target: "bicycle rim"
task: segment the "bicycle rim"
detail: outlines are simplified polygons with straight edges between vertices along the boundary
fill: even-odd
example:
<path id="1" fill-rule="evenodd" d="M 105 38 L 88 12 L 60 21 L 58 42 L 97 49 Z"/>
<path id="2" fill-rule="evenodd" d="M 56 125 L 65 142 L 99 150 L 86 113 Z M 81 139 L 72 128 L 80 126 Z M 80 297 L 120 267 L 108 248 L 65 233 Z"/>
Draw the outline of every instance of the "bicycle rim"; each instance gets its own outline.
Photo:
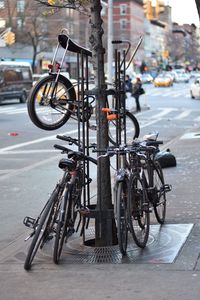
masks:
<path id="1" fill-rule="evenodd" d="M 53 258 L 54 263 L 58 264 L 60 260 L 61 255 L 65 239 L 67 235 L 68 226 L 70 213 L 69 212 L 70 207 L 69 202 L 69 197 L 70 197 L 68 189 L 66 188 L 62 196 L 62 201 L 60 206 L 59 217 L 57 222 L 55 239 L 54 243 Z"/>
<path id="2" fill-rule="evenodd" d="M 32 89 L 29 95 L 27 102 L 28 113 L 33 123 L 38 127 L 45 130 L 54 130 L 59 128 L 65 124 L 69 118 L 71 114 L 74 107 L 72 103 L 76 100 L 76 94 L 73 86 L 70 81 L 62 76 L 59 76 L 57 84 L 55 84 L 56 74 L 54 75 L 50 75 L 42 79 L 35 84 Z"/>
<path id="3" fill-rule="evenodd" d="M 130 180 L 129 191 L 128 196 L 129 194 L 128 201 L 128 215 L 130 230 L 134 240 L 137 246 L 141 248 L 145 247 L 148 240 L 149 233 L 150 221 L 149 206 L 147 197 L 143 182 L 138 176 L 133 176 Z"/>
<path id="4" fill-rule="evenodd" d="M 154 164 L 154 170 L 153 174 L 154 174 L 153 180 L 154 182 L 153 183 L 155 191 L 155 202 L 153 208 L 154 206 L 154 212 L 157 220 L 159 224 L 164 224 L 166 215 L 166 194 L 164 186 L 164 178 L 163 174 L 162 169 L 159 163 L 155 161 Z"/>
<path id="5" fill-rule="evenodd" d="M 127 196 L 128 192 L 127 183 L 125 182 L 121 182 L 118 184 L 117 195 L 117 229 L 118 241 L 120 252 L 124 255 L 126 254 L 127 244 L 128 229 L 127 218 Z"/>
<path id="6" fill-rule="evenodd" d="M 24 270 L 29 270 L 31 267 L 32 262 L 40 246 L 41 249 L 46 241 L 47 242 L 51 233 L 53 234 L 54 217 L 54 213 L 55 213 L 54 207 L 56 203 L 58 192 L 57 188 L 52 194 L 52 195 L 49 199 L 42 213 L 38 222 L 38 226 L 37 227 L 28 251 L 24 265 Z"/>
<path id="7" fill-rule="evenodd" d="M 135 116 L 128 111 L 126 111 L 126 138 L 127 144 L 131 144 L 135 138 L 139 137 L 140 129 L 139 124 Z M 116 127 L 117 121 L 115 120 L 111 120 L 113 121 L 108 121 L 109 139 L 110 142 L 114 145 L 116 145 Z M 122 125 L 121 130 L 121 140 L 124 141 L 124 128 Z"/>

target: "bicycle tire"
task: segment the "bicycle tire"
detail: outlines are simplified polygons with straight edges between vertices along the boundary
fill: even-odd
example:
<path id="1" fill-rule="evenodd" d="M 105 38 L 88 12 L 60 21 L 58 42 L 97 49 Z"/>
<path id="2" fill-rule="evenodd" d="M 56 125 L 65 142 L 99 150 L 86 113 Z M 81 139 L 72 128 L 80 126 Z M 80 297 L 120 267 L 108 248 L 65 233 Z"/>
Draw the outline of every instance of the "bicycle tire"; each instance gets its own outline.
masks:
<path id="1" fill-rule="evenodd" d="M 166 194 L 164 186 L 165 185 L 163 172 L 159 162 L 155 161 L 154 160 L 153 167 L 154 167 L 153 174 L 153 183 L 155 190 L 155 198 L 153 202 L 153 206 L 155 215 L 158 222 L 158 223 L 163 224 L 164 224 L 166 216 Z"/>
<path id="2" fill-rule="evenodd" d="M 128 130 L 126 130 L 127 140 L 127 144 L 131 144 L 135 138 L 138 138 L 140 133 L 140 127 L 138 121 L 134 115 L 131 112 L 127 111 L 126 112 L 126 128 L 128 128 Z M 111 120 L 113 121 L 108 121 L 108 132 L 109 140 L 111 144 L 116 145 L 116 120 Z M 122 139 L 123 141 L 123 137 L 122 135 Z M 123 133 L 123 128 L 122 131 Z"/>
<path id="3" fill-rule="evenodd" d="M 27 107 L 29 116 L 32 122 L 38 127 L 44 130 L 49 130 L 47 131 L 55 130 L 63 126 L 67 122 L 70 117 L 74 107 L 73 103 L 68 102 L 72 102 L 76 100 L 76 93 L 74 87 L 70 81 L 66 78 L 64 76 L 60 75 L 58 79 L 58 84 L 56 88 L 56 93 L 54 93 L 54 97 L 51 97 L 50 93 L 52 93 L 56 77 L 56 74 L 51 74 L 39 80 L 33 87 L 29 95 L 27 102 Z M 50 103 L 50 98 L 51 100 L 53 104 Z"/>
<path id="4" fill-rule="evenodd" d="M 30 270 L 32 263 L 33 260 L 36 254 L 39 247 L 43 248 L 41 247 L 42 242 L 43 244 L 42 247 L 47 240 L 48 241 L 49 234 L 51 233 L 53 224 L 55 222 L 51 222 L 54 212 L 55 214 L 54 206 L 56 202 L 58 194 L 58 188 L 56 188 L 53 192 L 51 196 L 46 204 L 40 217 L 38 226 L 37 227 L 28 251 L 24 264 L 24 269 L 26 270 Z"/>
<path id="5" fill-rule="evenodd" d="M 130 178 L 129 184 L 128 201 L 128 215 L 129 225 L 130 231 L 135 242 L 138 247 L 143 248 L 146 246 L 148 240 L 150 227 L 150 218 L 149 203 L 146 192 L 144 183 L 142 179 L 137 175 L 132 175 Z"/>
<path id="6" fill-rule="evenodd" d="M 70 207 L 70 201 L 69 203 L 70 197 L 70 193 L 68 189 L 68 187 L 67 186 L 64 190 L 62 197 L 62 201 L 60 206 L 59 217 L 57 222 L 55 238 L 54 244 L 53 255 L 53 260 L 55 264 L 58 264 L 59 263 L 63 247 L 64 241 L 66 237 L 67 233 L 67 228 L 69 224 L 69 219 L 70 211 L 69 213 Z"/>
<path id="7" fill-rule="evenodd" d="M 128 229 L 127 210 L 127 199 L 128 189 L 127 182 L 125 181 L 118 183 L 117 192 L 117 233 L 119 248 L 122 255 L 126 255 L 127 245 L 128 233 Z"/>

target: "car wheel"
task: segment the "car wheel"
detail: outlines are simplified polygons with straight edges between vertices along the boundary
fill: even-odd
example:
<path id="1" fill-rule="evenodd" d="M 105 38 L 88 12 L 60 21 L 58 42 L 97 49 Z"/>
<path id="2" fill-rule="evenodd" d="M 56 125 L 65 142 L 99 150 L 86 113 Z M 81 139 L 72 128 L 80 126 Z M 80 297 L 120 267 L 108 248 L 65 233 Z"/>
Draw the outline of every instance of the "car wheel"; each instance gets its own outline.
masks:
<path id="1" fill-rule="evenodd" d="M 24 90 L 20 98 L 20 103 L 26 103 L 27 98 L 27 94 Z"/>
<path id="2" fill-rule="evenodd" d="M 193 96 L 192 91 L 190 91 L 191 98 L 194 99 L 195 99 L 194 94 Z"/>

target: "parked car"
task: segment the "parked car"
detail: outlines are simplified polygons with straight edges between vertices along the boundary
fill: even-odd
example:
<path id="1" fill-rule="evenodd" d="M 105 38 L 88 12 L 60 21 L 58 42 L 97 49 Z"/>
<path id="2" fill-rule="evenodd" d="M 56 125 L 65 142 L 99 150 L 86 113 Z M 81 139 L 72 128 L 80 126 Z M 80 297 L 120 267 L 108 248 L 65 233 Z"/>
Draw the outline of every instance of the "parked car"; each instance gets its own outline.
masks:
<path id="1" fill-rule="evenodd" d="M 141 78 L 142 83 L 152 83 L 153 81 L 153 77 L 148 73 L 144 73 L 140 75 L 140 80 Z"/>
<path id="2" fill-rule="evenodd" d="M 191 71 L 190 74 L 191 79 L 192 78 L 196 78 L 200 77 L 200 71 Z"/>
<path id="3" fill-rule="evenodd" d="M 38 82 L 41 78 L 49 75 L 49 73 L 43 73 L 41 74 L 33 74 L 33 87 L 37 82 L 37 80 Z M 72 80 L 70 78 L 70 76 L 68 72 L 61 72 L 62 75 L 68 79 Z"/>
<path id="4" fill-rule="evenodd" d="M 193 98 L 200 99 L 200 77 L 199 77 L 197 78 L 196 78 L 194 82 L 191 84 L 190 91 L 191 98 Z"/>
<path id="5" fill-rule="evenodd" d="M 177 73 L 175 76 L 175 82 L 180 83 L 185 82 L 183 83 L 188 83 L 190 78 L 186 73 Z"/>
<path id="6" fill-rule="evenodd" d="M 167 74 L 163 73 L 159 74 L 154 80 L 154 86 L 157 87 L 168 87 L 173 85 L 173 81 L 172 77 Z"/>
<path id="7" fill-rule="evenodd" d="M 23 62 L 7 61 L 0 61 L 0 102 L 4 101 L 8 99 L 15 99 L 15 98 L 19 99 L 21 103 L 27 102 L 26 101 L 27 97 L 32 86 L 32 80 L 33 82 L 32 73 L 32 69 L 30 64 L 28 63 Z"/>

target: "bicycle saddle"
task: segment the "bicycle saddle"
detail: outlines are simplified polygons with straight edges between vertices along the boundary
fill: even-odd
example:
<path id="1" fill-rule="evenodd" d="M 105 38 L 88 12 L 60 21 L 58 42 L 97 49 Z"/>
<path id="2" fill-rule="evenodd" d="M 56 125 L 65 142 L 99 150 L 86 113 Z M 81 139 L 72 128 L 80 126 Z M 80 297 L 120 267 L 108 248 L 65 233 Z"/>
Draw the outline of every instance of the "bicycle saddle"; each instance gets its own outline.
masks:
<path id="1" fill-rule="evenodd" d="M 69 169 L 67 170 L 72 171 L 74 170 L 76 166 L 76 162 L 73 161 L 73 160 L 65 158 L 61 158 L 63 159 L 60 159 L 59 164 L 58 163 L 59 168 L 64 169 L 62 170 Z"/>
<path id="2" fill-rule="evenodd" d="M 67 46 L 67 50 L 68 50 L 72 52 L 81 54 L 82 53 L 88 56 L 92 56 L 92 52 L 90 50 L 83 47 L 74 42 L 65 34 L 59 34 L 58 36 L 58 40 L 61 46 L 62 46 L 65 50 Z"/>

